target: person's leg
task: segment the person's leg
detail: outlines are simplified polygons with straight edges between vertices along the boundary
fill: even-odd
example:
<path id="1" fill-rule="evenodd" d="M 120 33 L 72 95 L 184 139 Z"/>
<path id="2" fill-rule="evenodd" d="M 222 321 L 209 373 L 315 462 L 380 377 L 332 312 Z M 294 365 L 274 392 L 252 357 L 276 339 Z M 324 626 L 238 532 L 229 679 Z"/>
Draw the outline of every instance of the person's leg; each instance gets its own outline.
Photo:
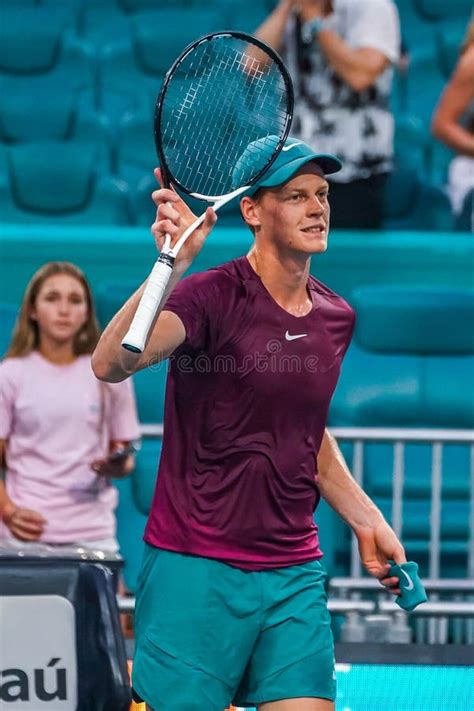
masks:
<path id="1" fill-rule="evenodd" d="M 221 711 L 229 705 L 249 659 L 259 628 L 260 588 L 244 572 L 210 559 L 184 555 L 146 546 L 144 561 L 138 584 L 136 611 L 136 644 L 132 675 L 133 692 L 156 711 L 202 711 Z"/>
<path id="2" fill-rule="evenodd" d="M 334 702 L 326 699 L 318 698 L 295 698 L 265 703 L 258 706 L 258 711 L 334 711 L 335 707 Z"/>
<path id="3" fill-rule="evenodd" d="M 244 675 L 234 698 L 234 706 L 256 705 L 261 708 L 282 711 L 287 708 L 293 711 L 333 711 L 336 694 L 336 679 L 334 663 L 334 647 L 325 589 L 327 575 L 321 563 L 316 560 L 302 565 L 261 572 L 262 604 L 262 617 L 261 630 Z"/>

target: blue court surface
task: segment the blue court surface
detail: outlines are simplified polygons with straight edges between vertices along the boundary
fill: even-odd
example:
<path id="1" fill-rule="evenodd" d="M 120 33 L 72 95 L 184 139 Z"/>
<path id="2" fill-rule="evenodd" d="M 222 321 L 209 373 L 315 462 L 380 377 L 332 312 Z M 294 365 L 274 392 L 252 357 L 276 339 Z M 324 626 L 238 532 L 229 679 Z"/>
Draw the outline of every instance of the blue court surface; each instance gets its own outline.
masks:
<path id="1" fill-rule="evenodd" d="M 344 664 L 336 664 L 338 688 L 336 711 L 474 711 L 474 667 L 457 666 Z"/>
<path id="2" fill-rule="evenodd" d="M 454 666 L 346 664 L 336 664 L 337 683 L 338 687 L 336 706 L 336 711 L 474 711 L 474 667 Z"/>

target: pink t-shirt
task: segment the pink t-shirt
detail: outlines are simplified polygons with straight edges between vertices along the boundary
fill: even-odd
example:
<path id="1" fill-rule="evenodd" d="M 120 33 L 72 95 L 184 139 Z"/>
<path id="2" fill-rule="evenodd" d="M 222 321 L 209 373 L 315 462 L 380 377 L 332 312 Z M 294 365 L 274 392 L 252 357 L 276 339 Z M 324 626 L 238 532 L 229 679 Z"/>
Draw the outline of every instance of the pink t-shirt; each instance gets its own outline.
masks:
<path id="1" fill-rule="evenodd" d="M 105 478 L 97 476 L 90 466 L 93 461 L 106 457 L 110 440 L 134 440 L 140 435 L 131 380 L 116 384 L 101 383 L 93 374 L 89 355 L 80 356 L 72 364 L 57 366 L 35 351 L 23 358 L 9 358 L 0 363 L 0 439 L 8 440 L 6 486 L 8 495 L 16 505 L 38 511 L 48 520 L 41 541 L 55 543 L 68 543 L 114 537 L 116 527 L 114 511 L 117 504 L 117 491 Z M 0 538 L 11 535 L 3 525 Z"/>

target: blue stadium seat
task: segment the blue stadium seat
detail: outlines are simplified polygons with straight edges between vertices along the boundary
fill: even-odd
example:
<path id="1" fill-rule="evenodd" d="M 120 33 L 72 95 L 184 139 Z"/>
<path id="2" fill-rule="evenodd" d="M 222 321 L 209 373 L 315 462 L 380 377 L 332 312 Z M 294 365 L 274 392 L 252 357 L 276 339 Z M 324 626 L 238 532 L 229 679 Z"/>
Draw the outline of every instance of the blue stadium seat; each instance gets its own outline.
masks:
<path id="1" fill-rule="evenodd" d="M 131 186 L 135 187 L 144 178 L 153 177 L 153 170 L 157 164 L 157 159 L 154 138 L 153 118 L 152 113 L 137 114 L 130 112 L 123 117 L 118 126 L 116 146 L 116 173 Z"/>
<path id="2" fill-rule="evenodd" d="M 136 454 L 136 466 L 130 477 L 120 480 L 115 480 L 114 483 L 119 492 L 119 504 L 116 510 L 117 526 L 117 534 L 121 553 L 125 561 L 124 574 L 125 587 L 131 592 L 135 592 L 138 575 L 140 568 L 143 549 L 142 538 L 153 495 L 161 449 L 161 440 L 144 438 L 142 442 L 141 450 Z"/>
<path id="3" fill-rule="evenodd" d="M 236 3 L 229 16 L 228 20 L 230 29 L 238 30 L 254 34 L 258 28 L 269 15 L 271 11 L 271 4 L 265 0 L 254 0 L 250 3 Z"/>
<path id="4" fill-rule="evenodd" d="M 416 9 L 420 15 L 428 20 L 448 20 L 456 16 L 464 19 L 466 24 L 469 20 L 469 17 L 472 12 L 472 0 L 454 0 L 456 2 L 448 3 L 443 0 L 413 0 Z"/>
<path id="5" fill-rule="evenodd" d="M 447 80 L 451 75 L 459 58 L 466 33 L 466 26 L 465 22 L 455 21 L 448 22 L 443 22 L 436 32 L 435 38 L 439 65 L 444 76 Z"/>
<path id="6" fill-rule="evenodd" d="M 146 11 L 156 10 L 169 8 L 170 4 L 167 0 L 117 0 L 117 3 L 124 13 L 136 13 Z M 190 4 L 189 0 L 173 0 L 172 6 L 177 7 L 187 8 Z M 205 4 L 208 6 L 212 5 L 212 0 Z M 202 3 L 198 4 L 202 7 Z"/>
<path id="7" fill-rule="evenodd" d="M 12 304 L 6 303 L 0 303 L 0 359 L 4 355 L 8 348 L 13 334 L 13 331 L 18 313 L 18 307 Z"/>
<path id="8" fill-rule="evenodd" d="M 6 168 L 0 175 L 0 213 L 4 222 L 50 222 L 76 224 L 104 224 L 127 225 L 132 220 L 127 187 L 123 182 L 101 175 L 98 169 L 100 153 L 96 144 L 85 142 L 54 142 L 47 141 L 10 146 L 5 151 Z"/>
<path id="9" fill-rule="evenodd" d="M 128 478 L 113 481 L 119 493 L 119 503 L 115 512 L 117 523 L 117 536 L 121 554 L 125 562 L 123 573 L 125 586 L 128 591 L 135 593 L 138 574 L 140 569 L 143 547 L 142 539 L 147 519 L 147 515 L 139 510 L 135 502 L 132 488 L 135 471 Z"/>
<path id="10" fill-rule="evenodd" d="M 0 26 L 0 96 L 4 97 L 32 95 L 38 103 L 48 104 L 50 97 L 60 96 L 63 92 L 76 92 L 86 105 L 90 101 L 95 89 L 95 57 L 91 47 L 76 39 L 65 31 L 67 23 L 61 11 L 53 12 L 50 7 L 22 8 L 21 12 L 10 7 L 2 15 L 2 22 Z"/>
<path id="11" fill-rule="evenodd" d="M 155 219 L 156 209 L 151 198 L 152 191 L 156 189 L 157 184 L 153 174 L 146 175 L 137 183 L 136 188 L 132 193 L 132 200 L 134 212 L 134 218 L 137 224 L 145 226 L 150 226 Z M 238 198 L 225 205 L 218 213 L 218 227 L 240 227 L 244 224 L 241 216 Z M 184 193 L 180 193 L 188 206 L 196 215 L 200 215 L 207 207 L 210 203 L 196 199 Z"/>
<path id="12" fill-rule="evenodd" d="M 444 187 L 448 180 L 449 165 L 456 154 L 454 150 L 439 141 L 431 135 L 429 135 L 430 142 L 428 150 L 428 165 L 427 176 L 432 184 Z"/>
<path id="13" fill-rule="evenodd" d="M 406 109 L 408 113 L 418 116 L 428 126 L 431 120 L 432 115 L 444 87 L 446 80 L 439 66 L 438 57 L 433 34 L 433 42 L 426 45 L 422 44 L 410 50 L 410 62 L 407 75 L 406 96 Z"/>
<path id="14" fill-rule="evenodd" d="M 38 97 L 28 91 L 25 95 L 18 91 L 4 100 L 0 100 L 0 143 L 17 143 L 46 140 L 67 141 L 76 139 L 88 141 L 94 140 L 103 145 L 107 155 L 103 155 L 108 167 L 110 160 L 107 146 L 110 142 L 110 130 L 108 120 L 96 112 L 91 108 L 87 109 L 79 100 L 77 93 L 64 88 L 61 93 L 50 94 L 46 102 L 38 102 Z"/>
<path id="15" fill-rule="evenodd" d="M 141 513 L 148 514 L 150 510 L 156 481 L 159 461 L 161 453 L 161 440 L 157 439 L 144 439 L 142 442 L 142 447 L 140 451 L 137 455 L 136 464 L 132 485 L 134 500 L 138 509 Z"/>
<path id="16" fill-rule="evenodd" d="M 400 18 L 401 31 L 403 40 L 409 51 L 415 49 L 421 45 L 425 46 L 433 43 L 433 39 L 434 25 L 418 12 L 414 0 L 396 0 L 396 3 Z"/>
<path id="17" fill-rule="evenodd" d="M 411 427 L 472 429 L 474 425 L 474 334 L 466 325 L 474 322 L 474 291 L 415 286 L 384 286 L 362 287 L 354 291 L 350 300 L 357 312 L 357 325 L 353 343 L 348 352 L 330 412 L 331 426 Z M 445 445 L 443 453 L 442 526 L 443 575 L 448 576 L 459 573 L 466 561 L 468 537 L 466 503 L 469 499 L 469 445 Z M 403 535 L 409 555 L 417 557 L 426 571 L 428 556 L 428 527 L 431 490 L 431 450 L 426 444 L 410 444 L 405 447 L 404 526 Z M 385 443 L 366 444 L 364 456 L 364 487 L 391 520 L 392 462 L 392 446 Z M 345 447 L 350 462 L 351 448 Z"/>
<path id="18" fill-rule="evenodd" d="M 128 17 L 119 5 L 117 0 L 82 0 L 78 17 L 77 28 L 77 33 L 79 37 L 91 44 L 98 49 L 112 41 L 118 41 L 124 38 L 129 38 L 130 34 L 130 25 Z"/>
<path id="19" fill-rule="evenodd" d="M 466 196 L 463 202 L 463 206 L 460 214 L 456 218 L 455 226 L 456 230 L 474 233 L 474 189 L 471 189 L 469 193 Z"/>
<path id="20" fill-rule="evenodd" d="M 454 227 L 454 219 L 449 199 L 443 189 L 428 182 L 422 182 L 423 175 L 411 168 L 396 168 L 388 179 L 385 191 L 383 225 L 385 229 L 404 230 L 408 229 L 432 231 L 451 231 Z"/>
<path id="21" fill-rule="evenodd" d="M 99 78 L 101 102 L 101 106 L 110 118 L 117 121 L 128 111 L 143 112 L 148 114 L 153 110 L 158 92 L 165 74 L 182 49 L 197 37 L 221 28 L 221 13 L 211 9 L 202 9 L 183 8 L 179 9 L 166 9 L 130 15 L 131 38 L 112 42 L 103 48 L 100 58 Z"/>
<path id="22" fill-rule="evenodd" d="M 423 173 L 426 169 L 428 158 L 428 151 L 430 140 L 430 136 L 425 126 L 419 117 L 407 114 L 399 114 L 396 118 L 394 144 L 395 164 L 397 168 L 410 169 Z"/>

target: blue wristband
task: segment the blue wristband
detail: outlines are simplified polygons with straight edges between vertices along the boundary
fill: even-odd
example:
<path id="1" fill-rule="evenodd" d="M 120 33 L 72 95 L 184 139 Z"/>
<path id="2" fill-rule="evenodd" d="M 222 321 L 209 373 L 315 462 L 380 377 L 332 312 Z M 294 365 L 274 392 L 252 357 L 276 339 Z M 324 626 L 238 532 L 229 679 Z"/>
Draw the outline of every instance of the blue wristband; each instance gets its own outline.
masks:
<path id="1" fill-rule="evenodd" d="M 323 18 L 316 17 L 306 22 L 302 25 L 301 32 L 302 39 L 305 44 L 311 44 L 317 36 L 325 27 L 325 23 Z"/>
<path id="2" fill-rule="evenodd" d="M 418 575 L 418 564 L 412 561 L 398 565 L 393 563 L 387 577 L 397 577 L 399 580 L 399 588 L 401 592 L 394 601 L 402 608 L 407 611 L 412 611 L 420 604 L 428 600 L 424 587 Z"/>

